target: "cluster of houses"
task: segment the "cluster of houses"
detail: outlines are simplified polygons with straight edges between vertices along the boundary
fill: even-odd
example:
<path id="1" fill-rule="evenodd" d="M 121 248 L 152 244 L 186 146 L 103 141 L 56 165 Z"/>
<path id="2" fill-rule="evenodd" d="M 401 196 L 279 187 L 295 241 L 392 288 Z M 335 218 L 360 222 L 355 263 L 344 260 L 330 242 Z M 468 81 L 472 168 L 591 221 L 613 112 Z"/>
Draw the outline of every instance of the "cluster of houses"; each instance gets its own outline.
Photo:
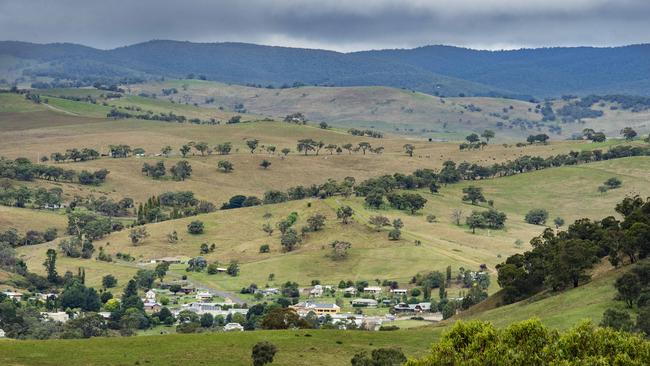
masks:
<path id="1" fill-rule="evenodd" d="M 59 296 L 54 293 L 34 293 L 26 299 L 25 294 L 14 290 L 8 289 L 0 293 L 4 295 L 8 298 L 15 301 L 30 300 L 34 301 L 35 300 L 46 301 L 49 299 L 55 299 Z"/>

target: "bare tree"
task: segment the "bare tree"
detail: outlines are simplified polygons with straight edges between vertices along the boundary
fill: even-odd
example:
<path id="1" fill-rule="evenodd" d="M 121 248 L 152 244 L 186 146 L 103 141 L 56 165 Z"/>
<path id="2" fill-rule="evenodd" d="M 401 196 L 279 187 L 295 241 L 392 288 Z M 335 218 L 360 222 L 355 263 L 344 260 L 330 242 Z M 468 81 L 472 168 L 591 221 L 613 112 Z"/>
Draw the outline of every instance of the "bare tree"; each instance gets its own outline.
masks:
<path id="1" fill-rule="evenodd" d="M 460 226 L 461 222 L 461 221 L 463 218 L 463 210 L 461 209 L 454 209 L 451 216 L 453 221 L 457 224 L 456 225 Z"/>

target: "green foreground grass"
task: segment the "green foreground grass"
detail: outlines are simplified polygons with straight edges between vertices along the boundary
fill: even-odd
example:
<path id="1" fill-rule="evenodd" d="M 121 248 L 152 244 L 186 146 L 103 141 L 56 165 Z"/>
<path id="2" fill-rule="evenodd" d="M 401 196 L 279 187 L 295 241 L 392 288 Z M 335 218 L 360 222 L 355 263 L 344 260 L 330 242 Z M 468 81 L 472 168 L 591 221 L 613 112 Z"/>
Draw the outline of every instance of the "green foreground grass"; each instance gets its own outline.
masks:
<path id="1" fill-rule="evenodd" d="M 265 331 L 230 333 L 214 333 L 185 335 L 177 334 L 128 338 L 96 338 L 85 340 L 11 341 L 0 342 L 0 364 L 16 366 L 21 365 L 43 366 L 58 365 L 80 366 L 99 365 L 105 366 L 114 365 L 246 365 L 251 365 L 250 352 L 255 342 L 268 341 L 276 345 L 278 349 L 273 365 L 346 365 L 356 352 L 382 347 L 400 347 L 408 357 L 417 357 L 427 352 L 431 344 L 439 339 L 442 329 L 438 328 L 418 328 L 414 329 L 385 332 L 324 330 Z"/>

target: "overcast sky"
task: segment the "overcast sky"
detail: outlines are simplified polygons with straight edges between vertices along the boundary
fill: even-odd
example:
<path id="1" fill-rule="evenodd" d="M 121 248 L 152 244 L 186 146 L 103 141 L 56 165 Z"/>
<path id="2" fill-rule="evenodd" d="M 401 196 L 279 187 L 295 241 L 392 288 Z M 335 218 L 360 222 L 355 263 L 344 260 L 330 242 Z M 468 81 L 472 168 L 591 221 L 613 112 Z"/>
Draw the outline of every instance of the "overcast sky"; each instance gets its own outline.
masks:
<path id="1" fill-rule="evenodd" d="M 101 48 L 111 48 L 154 39 L 167 39 L 212 42 L 236 41 L 296 47 L 320 48 L 345 51 L 386 48 L 408 48 L 431 44 L 445 44 L 484 49 L 582 45 L 597 46 L 611 46 L 650 42 L 650 0 L 404 0 L 398 1 L 376 0 L 274 0 L 0 0 L 0 39 L 29 41 L 38 43 L 59 42 L 73 42 Z"/>

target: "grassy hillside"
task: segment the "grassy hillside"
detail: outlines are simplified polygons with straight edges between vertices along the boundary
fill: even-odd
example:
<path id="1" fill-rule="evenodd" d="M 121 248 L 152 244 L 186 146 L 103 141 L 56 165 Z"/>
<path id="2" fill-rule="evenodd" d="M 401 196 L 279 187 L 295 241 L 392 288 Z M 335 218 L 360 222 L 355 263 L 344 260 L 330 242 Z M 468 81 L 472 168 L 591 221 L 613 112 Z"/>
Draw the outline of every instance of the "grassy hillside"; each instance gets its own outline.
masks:
<path id="1" fill-rule="evenodd" d="M 59 233 L 63 232 L 67 224 L 66 217 L 59 212 L 44 210 L 35 210 L 23 208 L 16 208 L 4 206 L 0 206 L 0 231 L 13 228 L 23 234 L 28 230 L 36 230 L 43 231 L 48 228 L 52 227 L 57 229 Z"/>
<path id="2" fill-rule="evenodd" d="M 65 364 L 73 366 L 150 364 L 155 365 L 251 365 L 251 348 L 256 342 L 268 341 L 276 345 L 278 350 L 273 364 L 284 365 L 346 365 L 356 352 L 382 347 L 399 346 L 406 355 L 413 357 L 425 354 L 430 345 L 439 338 L 440 330 L 427 328 L 386 332 L 344 331 L 328 330 L 288 331 L 264 331 L 232 333 L 214 333 L 187 335 L 172 335 L 129 338 L 95 338 L 88 340 L 24 341 L 0 341 L 0 362 L 7 365 L 28 365 L 51 366 Z M 76 357 L 69 357 L 73 352 Z"/>
<path id="3" fill-rule="evenodd" d="M 495 266 L 508 256 L 526 249 L 530 238 L 540 234 L 546 227 L 526 224 L 523 219 L 526 212 L 533 208 L 546 208 L 552 219 L 558 215 L 568 222 L 583 217 L 598 219 L 614 213 L 613 208 L 624 196 L 634 194 L 649 195 L 648 185 L 650 158 L 641 157 L 608 161 L 572 167 L 556 168 L 504 178 L 473 182 L 484 189 L 487 198 L 494 200 L 495 207 L 509 215 L 505 230 L 478 230 L 475 235 L 465 226 L 455 226 L 450 213 L 455 209 L 462 209 L 465 216 L 478 207 L 461 202 L 461 189 L 469 183 L 446 186 L 436 195 L 422 191 L 428 202 L 420 214 L 410 215 L 394 210 L 371 210 L 365 207 L 361 198 L 292 201 L 287 203 L 221 211 L 200 216 L 147 225 L 150 236 L 139 247 L 131 244 L 126 231 L 115 233 L 95 242 L 96 247 L 103 246 L 108 253 L 127 252 L 143 263 L 164 256 L 198 256 L 201 243 L 215 243 L 217 250 L 205 256 L 208 260 L 226 264 L 232 259 L 241 263 L 241 274 L 237 277 L 199 273 L 185 273 L 183 264 L 172 267 L 176 276 L 187 274 L 193 279 L 208 286 L 234 292 L 250 284 L 277 286 L 290 280 L 307 286 L 314 278 L 331 285 L 341 280 L 384 279 L 396 280 L 405 285 L 416 272 L 445 269 L 450 264 L 455 272 L 460 267 L 472 269 L 486 263 L 493 272 Z M 309 216 L 319 212 L 327 217 L 326 229 L 308 235 L 298 250 L 288 253 L 281 252 L 279 232 L 269 236 L 260 229 L 264 223 L 274 224 L 295 210 L 300 216 L 296 228 L 303 226 Z M 106 264 L 91 260 L 63 259 L 59 265 L 62 269 L 73 270 L 80 266 L 85 266 L 89 284 L 98 285 L 102 273 L 115 273 L 123 284 L 138 267 L 135 263 L 121 262 Z M 403 239 L 396 242 L 387 240 L 386 231 L 376 232 L 366 223 L 369 217 L 377 214 L 402 219 L 405 224 Z M 46 247 L 42 245 L 19 248 L 32 270 L 41 271 Z M 335 239 L 349 241 L 353 245 L 345 261 L 332 261 L 329 257 L 331 250 L 328 246 Z M 355 211 L 354 223 L 344 225 L 337 221 L 335 209 L 344 204 L 352 206 Z M 620 177 L 624 187 L 602 194 L 597 192 L 597 186 L 610 177 Z M 187 235 L 186 225 L 197 218 L 207 226 L 203 235 Z M 166 235 L 176 230 L 181 240 L 174 244 L 167 243 Z M 270 244 L 271 253 L 258 253 L 261 244 Z M 437 215 L 438 221 L 430 224 L 425 219 L 428 214 Z M 491 293 L 497 292 L 496 278 L 492 279 Z M 515 244 L 518 239 L 526 243 L 519 246 Z M 267 279 L 272 272 L 275 276 L 274 280 Z M 120 268 L 131 268 L 123 273 Z M 422 245 L 414 245 L 417 239 Z"/>
<path id="4" fill-rule="evenodd" d="M 462 314 L 455 318 L 470 319 L 478 319 L 492 322 L 495 326 L 502 327 L 514 322 L 527 319 L 534 315 L 548 326 L 559 329 L 566 329 L 585 319 L 589 319 L 596 323 L 600 322 L 604 311 L 612 307 L 624 310 L 625 306 L 622 302 L 615 300 L 617 292 L 614 286 L 615 280 L 629 268 L 612 269 L 609 263 L 604 262 L 599 265 L 600 273 L 596 272 L 592 281 L 580 287 L 555 294 L 551 293 L 543 293 L 526 300 L 482 312 L 473 311 L 466 315 Z"/>
<path id="5" fill-rule="evenodd" d="M 497 132 L 497 139 L 505 140 L 525 137 L 542 132 L 558 139 L 566 138 L 588 127 L 604 132 L 610 136 L 617 136 L 621 127 L 632 126 L 644 133 L 650 132 L 647 112 L 632 113 L 628 111 L 610 109 L 611 104 L 593 107 L 604 112 L 603 117 L 583 119 L 584 123 L 562 123 L 558 121 L 542 122 L 542 115 L 534 109 L 537 104 L 519 100 L 484 97 L 439 97 L 409 90 L 385 87 L 307 87 L 278 89 L 256 88 L 195 80 L 174 80 L 161 83 L 150 83 L 131 86 L 131 92 L 135 94 L 144 91 L 157 94 L 160 99 L 197 103 L 208 108 L 231 110 L 239 104 L 252 113 L 282 117 L 293 112 L 302 112 L 311 120 L 328 122 L 340 127 L 373 128 L 395 133 L 417 135 L 436 138 L 462 139 L 471 132 L 479 133 L 486 129 L 491 129 Z M 176 88 L 179 92 L 170 96 L 162 96 L 162 88 Z M 561 134 L 551 133 L 547 128 L 561 126 Z M 523 128 L 516 120 L 529 121 L 533 123 Z M 565 102 L 554 100 L 554 108 L 560 108 Z M 204 103 L 208 98 L 214 98 L 213 103 Z"/>
<path id="6" fill-rule="evenodd" d="M 526 155 L 546 156 L 575 150 L 599 148 L 622 142 L 613 140 L 602 144 L 593 144 L 582 142 L 562 142 L 518 148 L 510 145 L 492 144 L 482 151 L 459 152 L 457 143 L 436 143 L 421 139 L 409 139 L 391 136 L 381 139 L 353 136 L 337 129 L 324 130 L 311 125 L 299 126 L 282 122 L 250 122 L 233 125 L 199 125 L 137 120 L 109 120 L 98 117 L 103 106 L 53 98 L 49 104 L 23 104 L 22 96 L 0 93 L 0 97 L 11 97 L 22 112 L 0 112 L 4 122 L 0 125 L 0 156 L 11 158 L 26 157 L 35 161 L 54 152 L 63 152 L 70 148 L 92 148 L 106 154 L 110 144 L 125 144 L 146 149 L 145 158 L 114 159 L 104 158 L 89 162 L 56 164 L 62 167 L 78 170 L 91 170 L 105 168 L 111 172 L 105 184 L 99 187 L 89 187 L 60 183 L 66 196 L 108 195 L 119 200 L 126 196 L 142 202 L 153 194 L 178 190 L 193 190 L 199 197 L 219 204 L 235 194 L 261 195 L 270 188 L 283 189 L 297 185 L 319 184 L 330 178 L 340 180 L 350 175 L 360 180 L 384 174 L 409 173 L 419 168 L 439 168 L 444 160 L 466 161 L 490 164 Z M 205 141 L 211 147 L 224 142 L 232 142 L 233 150 L 230 156 L 200 156 L 195 150 L 187 158 L 193 169 L 193 176 L 185 182 L 172 181 L 168 176 L 160 180 L 153 180 L 140 173 L 144 161 L 152 164 L 163 159 L 168 169 L 180 159 L 178 148 L 191 141 Z M 317 156 L 304 156 L 296 152 L 297 139 L 309 138 L 339 145 L 368 141 L 374 146 L 385 147 L 382 155 L 355 153 L 331 154 L 324 150 Z M 176 113 L 204 113 L 201 118 L 207 118 L 208 109 L 137 97 L 129 97 L 113 103 L 134 104 L 144 109 L 156 107 L 158 112 L 168 108 Z M 231 161 L 236 169 L 227 175 L 217 171 L 217 162 L 223 159 Z M 247 139 L 259 139 L 261 148 L 251 155 L 246 145 Z M 410 159 L 402 150 L 406 142 L 415 145 L 415 155 Z M 166 144 L 173 148 L 170 158 L 155 157 Z M 273 164 L 267 171 L 258 166 L 264 158 Z M 289 148 L 293 151 L 284 159 L 278 152 L 283 148 Z M 263 147 L 272 145 L 276 147 L 276 154 L 269 154 Z M 70 93 L 67 89 L 62 91 L 52 90 L 51 94 Z M 51 186 L 49 182 L 34 182 L 35 185 Z M 57 103 L 57 111 L 49 109 Z"/>

